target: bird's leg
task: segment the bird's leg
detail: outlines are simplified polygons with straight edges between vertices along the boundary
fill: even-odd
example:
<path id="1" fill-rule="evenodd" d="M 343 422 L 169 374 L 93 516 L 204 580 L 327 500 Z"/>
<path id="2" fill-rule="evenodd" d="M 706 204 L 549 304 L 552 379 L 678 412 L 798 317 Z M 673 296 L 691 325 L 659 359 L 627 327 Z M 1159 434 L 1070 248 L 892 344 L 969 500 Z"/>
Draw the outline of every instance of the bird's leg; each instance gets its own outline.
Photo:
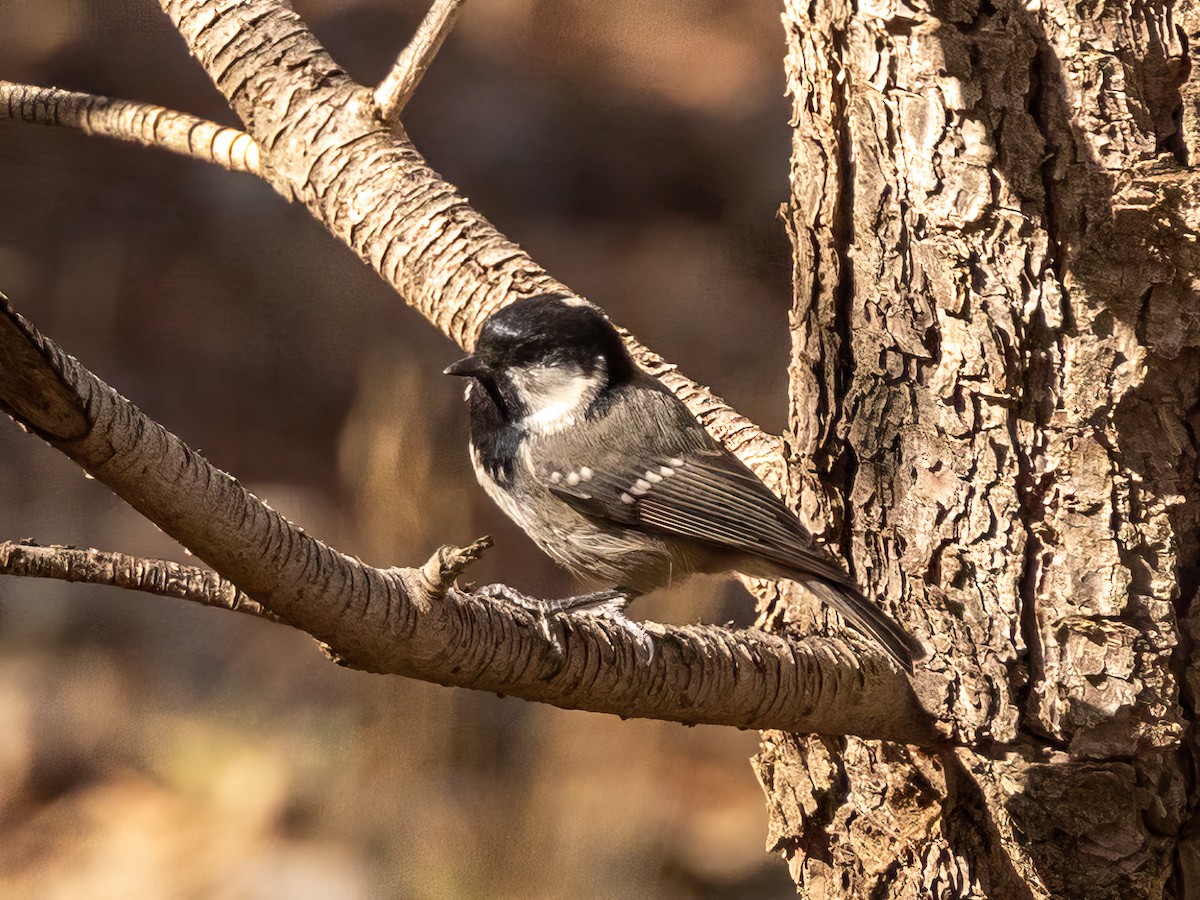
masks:
<path id="1" fill-rule="evenodd" d="M 602 617 L 617 623 L 634 638 L 650 659 L 653 659 L 653 645 L 644 629 L 636 622 L 626 617 L 625 608 L 634 598 L 633 592 L 618 588 L 562 598 L 544 599 L 530 597 L 504 584 L 493 584 L 482 587 L 473 592 L 489 599 L 511 603 L 533 614 L 538 620 L 539 630 L 545 638 L 557 647 L 558 643 L 550 629 L 550 621 L 559 615 L 574 614 Z"/>

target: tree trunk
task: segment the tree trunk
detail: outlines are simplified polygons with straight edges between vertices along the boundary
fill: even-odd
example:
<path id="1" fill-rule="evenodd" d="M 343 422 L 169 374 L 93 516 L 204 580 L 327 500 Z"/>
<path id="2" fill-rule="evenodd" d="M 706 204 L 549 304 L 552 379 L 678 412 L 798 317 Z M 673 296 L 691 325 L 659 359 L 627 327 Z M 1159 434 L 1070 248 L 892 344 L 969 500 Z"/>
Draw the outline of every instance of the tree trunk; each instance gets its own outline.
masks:
<path id="1" fill-rule="evenodd" d="M 1198 297 L 1200 194 L 1190 163 L 1200 157 L 1200 91 L 1188 57 L 1200 27 L 1197 8 L 1156 2 L 1108 5 L 940 0 L 903 6 L 789 0 L 784 16 L 795 127 L 789 224 L 796 258 L 790 452 L 792 494 L 845 498 L 806 510 L 844 551 L 861 582 L 934 650 L 914 682 L 954 747 L 937 756 L 887 743 L 766 733 L 756 765 L 772 812 L 769 846 L 784 852 L 803 897 L 1200 897 L 1200 824 L 1194 820 L 1191 638 L 1200 559 L 1200 301 Z M 777 625 L 813 614 L 803 599 L 789 597 L 764 618 Z"/>

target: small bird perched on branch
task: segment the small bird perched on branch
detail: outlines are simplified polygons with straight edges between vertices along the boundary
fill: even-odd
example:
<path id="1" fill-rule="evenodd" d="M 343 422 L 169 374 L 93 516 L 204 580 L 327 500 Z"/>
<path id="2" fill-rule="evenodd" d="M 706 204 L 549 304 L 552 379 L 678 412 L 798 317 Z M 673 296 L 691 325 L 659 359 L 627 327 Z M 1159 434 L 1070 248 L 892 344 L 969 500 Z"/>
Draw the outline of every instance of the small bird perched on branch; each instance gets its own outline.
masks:
<path id="1" fill-rule="evenodd" d="M 901 666 L 911 672 L 914 660 L 924 656 L 921 646 L 871 601 L 757 476 L 709 435 L 677 397 L 633 362 L 619 334 L 599 310 L 579 300 L 547 295 L 516 302 L 486 320 L 474 354 L 447 367 L 446 374 L 469 377 L 470 451 L 475 473 L 488 494 L 545 552 L 587 583 L 614 585 L 617 590 L 554 601 L 532 601 L 508 589 L 499 589 L 507 598 L 544 613 L 603 607 L 616 595 L 623 604 L 641 594 L 696 573 L 740 572 L 748 576 L 797 580 L 876 642 Z"/>

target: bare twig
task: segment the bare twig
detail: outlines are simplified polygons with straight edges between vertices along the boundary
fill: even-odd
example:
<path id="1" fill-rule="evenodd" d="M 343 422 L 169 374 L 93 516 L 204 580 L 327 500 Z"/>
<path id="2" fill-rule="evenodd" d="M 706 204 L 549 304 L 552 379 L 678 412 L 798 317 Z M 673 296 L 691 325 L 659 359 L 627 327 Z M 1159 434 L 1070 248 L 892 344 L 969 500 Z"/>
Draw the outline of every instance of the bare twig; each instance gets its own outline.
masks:
<path id="1" fill-rule="evenodd" d="M 235 585 L 215 572 L 166 560 L 138 557 L 120 553 L 55 545 L 44 546 L 28 541 L 0 542 L 0 575 L 46 578 L 124 588 L 277 620 L 271 612 L 239 590 Z"/>
<path id="2" fill-rule="evenodd" d="M 420 570 L 424 587 L 431 596 L 442 598 L 456 580 L 468 567 L 479 559 L 493 544 L 491 536 L 485 536 L 465 547 L 459 547 L 448 545 L 440 547 Z"/>
<path id="3" fill-rule="evenodd" d="M 399 55 L 388 74 L 374 90 L 374 99 L 383 120 L 391 125 L 397 123 L 403 111 L 455 23 L 465 0 L 435 0 L 411 40 Z"/>
<path id="4" fill-rule="evenodd" d="M 218 165 L 231 171 L 259 174 L 260 154 L 258 144 L 245 132 L 220 125 L 188 114 L 141 102 L 120 100 L 54 88 L 0 81 L 0 117 L 30 123 L 77 128 L 87 133 L 158 148 Z"/>

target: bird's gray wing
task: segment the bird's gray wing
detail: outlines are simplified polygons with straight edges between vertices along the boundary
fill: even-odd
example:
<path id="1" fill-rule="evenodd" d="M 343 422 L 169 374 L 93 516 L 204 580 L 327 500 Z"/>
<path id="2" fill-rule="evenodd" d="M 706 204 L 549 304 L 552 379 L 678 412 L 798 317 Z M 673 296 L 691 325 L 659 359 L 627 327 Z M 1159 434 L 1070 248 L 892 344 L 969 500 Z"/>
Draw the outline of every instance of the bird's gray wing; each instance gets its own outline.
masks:
<path id="1" fill-rule="evenodd" d="M 596 448 L 589 465 L 552 466 L 547 483 L 552 492 L 583 515 L 617 524 L 694 540 L 716 548 L 757 556 L 800 574 L 812 575 L 838 586 L 854 587 L 848 576 L 819 549 L 794 514 L 741 462 L 719 447 L 679 450 L 676 454 L 633 460 Z"/>

